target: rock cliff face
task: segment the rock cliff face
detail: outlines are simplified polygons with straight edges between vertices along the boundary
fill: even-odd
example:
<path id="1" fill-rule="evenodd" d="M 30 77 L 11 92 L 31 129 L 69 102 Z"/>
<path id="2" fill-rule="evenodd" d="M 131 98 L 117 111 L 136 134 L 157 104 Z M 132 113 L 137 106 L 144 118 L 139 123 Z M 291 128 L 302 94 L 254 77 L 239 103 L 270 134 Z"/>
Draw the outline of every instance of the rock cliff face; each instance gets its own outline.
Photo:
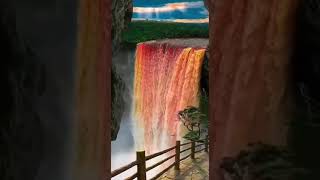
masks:
<path id="1" fill-rule="evenodd" d="M 211 137 L 215 138 L 211 145 L 214 150 L 210 162 L 210 166 L 211 172 L 215 172 L 213 179 L 223 179 L 217 175 L 217 168 L 222 157 L 234 155 L 242 149 L 249 143 L 260 142 L 277 145 L 286 143 L 287 128 L 286 123 L 290 120 L 288 102 L 288 95 L 290 90 L 289 63 L 290 55 L 292 51 L 292 40 L 294 25 L 296 5 L 296 0 L 286 0 L 280 1 L 274 0 L 264 1 L 246 0 L 242 1 L 224 0 L 211 0 L 211 9 L 214 13 L 210 13 L 211 29 L 210 33 L 212 49 L 210 56 L 210 64 L 211 68 L 210 75 L 214 80 L 209 83 L 213 83 L 210 94 L 211 106 L 214 110 L 210 112 L 210 116 L 214 118 L 211 124 Z"/>
<path id="2" fill-rule="evenodd" d="M 315 0 L 305 0 L 300 3 L 298 14 L 297 25 L 297 33 L 295 57 L 294 62 L 294 66 L 295 80 L 299 86 L 303 84 L 306 96 L 308 92 L 308 96 L 316 101 L 320 102 L 320 86 L 318 82 L 320 82 L 320 65 L 319 61 L 320 55 L 319 51 L 320 47 L 320 22 L 320 2 Z"/>
<path id="3" fill-rule="evenodd" d="M 1 57 L 2 61 L 1 70 L 2 94 L 1 92 L 2 107 L 1 111 L 0 152 L 0 179 L 18 180 L 23 179 L 27 180 L 42 179 L 50 180 L 55 179 L 64 180 L 70 178 L 70 159 L 75 151 L 69 148 L 74 144 L 70 141 L 74 127 L 73 121 L 74 107 L 74 94 L 75 46 L 77 25 L 76 20 L 78 0 L 50 0 L 46 1 L 32 0 L 28 1 L 22 0 L 2 0 L 0 4 L 0 38 L 2 46 Z M 90 166 L 95 170 L 82 171 L 78 176 L 86 179 L 87 172 L 92 172 L 90 180 L 100 175 L 105 178 L 108 174 L 105 166 L 111 161 L 107 160 L 106 137 L 105 130 L 101 123 L 107 115 L 97 114 L 95 106 L 91 107 L 88 102 L 84 108 L 92 112 L 85 121 L 76 121 L 85 124 L 83 129 L 79 128 L 80 134 L 83 139 L 80 143 L 85 142 L 82 152 L 88 155 L 88 161 L 82 156 L 83 164 Z M 93 63 L 100 58 L 104 60 L 109 56 L 105 55 L 107 43 L 102 37 L 107 36 L 106 28 L 109 21 L 111 12 L 107 16 L 105 7 L 110 7 L 111 3 L 105 5 L 106 1 L 98 1 L 88 0 L 89 5 L 83 7 L 91 7 L 90 11 L 84 8 L 82 14 L 82 30 L 88 28 L 91 35 L 82 33 L 84 39 L 90 39 L 89 43 L 84 41 L 83 58 Z M 91 74 L 89 81 L 95 82 L 97 69 L 94 65 L 89 67 L 90 71 L 84 71 L 83 75 Z M 84 84 L 82 88 L 87 86 L 95 94 L 96 89 L 88 84 Z M 93 47 L 99 47 L 99 52 L 89 52 Z M 109 113 L 103 108 L 99 112 Z M 95 122 L 97 115 L 101 121 Z M 5 2 L 11 3 L 11 9 Z M 105 72 L 98 69 L 99 74 Z M 104 80 L 106 76 L 98 76 Z M 104 89 L 99 87 L 99 93 Z M 86 136 L 89 132 L 91 139 Z M 97 23 L 97 16 L 101 17 Z M 102 40 L 104 43 L 96 44 Z M 100 152 L 89 151 L 93 149 Z M 83 168 L 79 168 L 80 173 Z M 107 67 L 102 65 L 98 67 Z"/>
<path id="4" fill-rule="evenodd" d="M 320 1 L 314 0 L 304 0 L 300 2 L 298 9 L 296 41 L 296 48 L 294 52 L 293 66 L 294 68 L 293 75 L 294 73 L 294 84 L 296 95 L 296 103 L 295 116 L 293 126 L 293 131 L 292 146 L 298 156 L 300 161 L 304 166 L 313 170 L 314 179 L 320 179 L 319 174 L 319 167 L 318 163 L 320 160 L 320 156 L 318 152 L 320 151 L 320 145 L 313 143 L 316 138 L 320 136 L 320 130 L 319 126 L 320 122 L 320 77 L 320 51 L 319 53 L 320 45 Z"/>
<path id="5" fill-rule="evenodd" d="M 18 180 L 22 179 L 29 180 L 33 180 L 38 172 L 40 162 L 43 158 L 44 141 L 43 136 L 43 124 L 35 107 L 36 98 L 42 95 L 44 91 L 45 81 L 45 70 L 43 64 L 38 64 L 36 56 L 30 48 L 26 45 L 17 32 L 14 11 L 5 1 L 0 1 L 0 40 L 2 49 L 0 55 L 2 60 L 1 63 L 0 76 L 2 84 L 1 102 L 0 143 L 0 176 L 2 180 Z"/>
<path id="6" fill-rule="evenodd" d="M 126 28 L 128 24 L 131 20 L 132 14 L 133 9 L 132 0 L 113 0 L 112 3 L 112 42 L 112 49 L 113 59 L 119 50 L 121 42 L 121 35 Z M 127 89 L 125 84 L 117 72 L 116 66 L 113 63 L 112 68 L 112 112 L 111 135 L 111 140 L 116 140 L 120 127 L 121 120 L 124 110 L 125 106 L 125 102 L 123 94 L 125 94 Z"/>
<path id="7" fill-rule="evenodd" d="M 11 58 L 2 58 L 10 63 L 10 78 L 15 81 L 9 83 L 14 87 L 9 92 L 14 94 L 4 94 L 15 104 L 20 104 L 12 114 L 16 116 L 15 120 L 21 124 L 20 129 L 14 132 L 15 135 L 11 145 L 17 145 L 19 141 L 24 142 L 22 147 L 15 147 L 16 151 L 10 152 L 20 154 L 14 166 L 18 172 L 15 176 L 22 176 L 17 179 L 48 180 L 66 180 L 70 171 L 70 160 L 74 151 L 70 148 L 72 145 L 71 137 L 73 128 L 74 100 L 74 85 L 75 53 L 77 21 L 76 23 L 77 0 L 48 0 L 44 1 L 34 0 L 4 0 L 0 2 L 9 2 L 12 6 L 11 13 L 16 15 L 11 19 L 9 24 L 4 25 L 1 30 L 11 27 L 9 36 L 3 36 L 11 39 L 14 44 L 10 45 L 4 45 L 3 47 L 20 49 L 19 51 L 11 52 Z M 29 51 L 27 47 L 31 47 L 34 56 L 30 55 Z M 9 41 L 1 40 L 2 45 Z M 14 40 L 17 33 L 19 41 Z M 22 171 L 19 166 L 26 168 Z M 4 16 L 1 20 L 9 18 Z M 0 51 L 2 53 L 11 51 Z M 29 172 L 27 175 L 23 171 Z M 28 174 L 33 174 L 31 178 Z M 39 117 L 35 117 L 32 121 L 34 115 Z M 1 176 L 3 171 L 0 172 Z"/>
<path id="8" fill-rule="evenodd" d="M 128 24 L 131 20 L 133 11 L 133 5 L 132 0 L 112 0 L 112 53 L 114 54 L 118 52 L 120 43 L 121 43 L 121 35 L 125 29 L 126 29 Z"/>

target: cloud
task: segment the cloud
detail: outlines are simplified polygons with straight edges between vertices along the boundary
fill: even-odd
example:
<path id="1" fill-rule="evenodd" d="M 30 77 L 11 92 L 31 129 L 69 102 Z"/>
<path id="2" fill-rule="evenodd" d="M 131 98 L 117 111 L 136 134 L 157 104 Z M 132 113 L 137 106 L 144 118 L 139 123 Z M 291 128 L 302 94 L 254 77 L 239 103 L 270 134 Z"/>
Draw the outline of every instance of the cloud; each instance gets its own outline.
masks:
<path id="1" fill-rule="evenodd" d="M 209 23 L 209 18 L 204 18 L 202 19 L 150 19 L 148 20 L 157 21 L 167 21 L 171 22 L 186 23 Z M 143 21 L 147 19 L 143 18 L 134 18 L 131 20 L 136 21 Z"/>
<path id="2" fill-rule="evenodd" d="M 206 10 L 208 9 L 204 9 L 199 13 L 203 15 L 208 15 L 210 13 Z"/>
<path id="3" fill-rule="evenodd" d="M 201 19 L 174 19 L 173 22 L 186 23 L 209 23 L 209 18 L 205 18 Z"/>
<path id="4" fill-rule="evenodd" d="M 134 7 L 133 10 L 134 13 L 151 13 L 158 12 L 156 13 L 163 12 L 168 12 L 180 10 L 181 11 L 192 8 L 200 8 L 204 7 L 204 5 L 203 1 L 197 1 L 195 2 L 188 2 L 172 3 L 168 3 L 163 6 L 159 7 Z"/>

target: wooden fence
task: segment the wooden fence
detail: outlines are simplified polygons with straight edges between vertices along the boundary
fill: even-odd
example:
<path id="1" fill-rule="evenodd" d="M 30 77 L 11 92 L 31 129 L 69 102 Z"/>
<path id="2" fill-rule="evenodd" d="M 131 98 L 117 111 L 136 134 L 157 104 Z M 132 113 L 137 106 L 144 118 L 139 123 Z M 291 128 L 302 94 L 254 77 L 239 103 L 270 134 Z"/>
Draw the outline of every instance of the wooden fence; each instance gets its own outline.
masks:
<path id="1" fill-rule="evenodd" d="M 176 141 L 176 145 L 172 147 L 156 153 L 152 154 L 148 156 L 145 156 L 145 151 L 140 151 L 136 152 L 136 161 L 130 163 L 122 167 L 111 172 L 111 177 L 114 177 L 122 173 L 135 166 L 137 166 L 137 172 L 131 176 L 125 179 L 128 180 L 132 180 L 136 178 L 138 179 L 136 180 L 146 180 L 146 173 L 151 170 L 162 164 L 172 158 L 175 158 L 175 161 L 169 166 L 153 177 L 152 176 L 151 180 L 154 180 L 158 178 L 166 172 L 173 167 L 174 167 L 175 171 L 180 169 L 180 162 L 190 157 L 193 159 L 195 158 L 195 154 L 202 151 L 208 152 L 208 138 L 200 140 L 188 142 L 180 145 L 180 141 Z M 154 164 L 149 167 L 146 167 L 146 161 L 147 161 L 164 154 L 173 150 L 175 149 L 175 154 L 172 155 L 164 159 L 159 162 Z M 180 158 L 181 153 L 185 152 L 191 150 L 191 153 L 182 158 Z M 190 147 L 180 151 L 181 147 L 189 145 L 191 144 L 191 147 Z M 203 146 L 204 144 L 204 148 L 197 150 L 195 149 L 198 147 Z"/>

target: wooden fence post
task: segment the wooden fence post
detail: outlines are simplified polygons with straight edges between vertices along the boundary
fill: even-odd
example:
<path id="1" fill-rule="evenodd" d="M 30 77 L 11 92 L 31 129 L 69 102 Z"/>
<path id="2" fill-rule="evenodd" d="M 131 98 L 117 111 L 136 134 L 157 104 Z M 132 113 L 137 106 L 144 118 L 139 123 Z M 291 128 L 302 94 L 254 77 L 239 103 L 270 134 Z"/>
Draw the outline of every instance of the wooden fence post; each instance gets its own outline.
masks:
<path id="1" fill-rule="evenodd" d="M 137 179 L 140 180 L 146 180 L 146 162 L 145 151 L 138 151 L 136 152 L 137 164 Z"/>
<path id="2" fill-rule="evenodd" d="M 205 141 L 205 152 L 208 152 L 208 143 L 209 145 L 208 136 L 207 134 Z"/>
<path id="3" fill-rule="evenodd" d="M 191 159 L 194 159 L 195 157 L 195 141 L 192 141 L 191 148 Z"/>
<path id="4" fill-rule="evenodd" d="M 179 170 L 180 168 L 180 141 L 176 141 L 175 154 L 176 152 L 175 159 L 175 170 Z"/>

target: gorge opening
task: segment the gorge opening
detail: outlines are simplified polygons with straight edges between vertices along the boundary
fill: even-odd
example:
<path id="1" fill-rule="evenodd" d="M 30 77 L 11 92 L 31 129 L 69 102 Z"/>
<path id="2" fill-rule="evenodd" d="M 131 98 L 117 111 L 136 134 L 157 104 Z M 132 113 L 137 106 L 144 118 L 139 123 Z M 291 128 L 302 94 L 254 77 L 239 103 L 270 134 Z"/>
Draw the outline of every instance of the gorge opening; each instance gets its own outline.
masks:
<path id="1" fill-rule="evenodd" d="M 133 0 L 132 19 L 127 28 L 121 36 L 121 45 L 117 52 L 112 59 L 113 68 L 112 79 L 112 107 L 112 121 L 111 164 L 111 172 L 135 161 L 137 151 L 144 151 L 147 156 L 172 147 L 176 144 L 177 140 L 184 142 L 184 137 L 189 131 L 179 118 L 178 113 L 188 107 L 196 107 L 207 114 L 208 103 L 203 103 L 208 97 L 208 70 L 207 66 L 208 26 L 208 14 L 203 1 L 185 1 L 167 0 L 155 2 L 150 1 Z M 147 172 L 147 179 L 152 177 L 172 163 L 174 159 L 170 159 L 166 163 Z M 173 150 L 146 162 L 147 167 L 173 155 Z M 134 167 L 111 179 L 124 179 L 138 171 Z"/>

